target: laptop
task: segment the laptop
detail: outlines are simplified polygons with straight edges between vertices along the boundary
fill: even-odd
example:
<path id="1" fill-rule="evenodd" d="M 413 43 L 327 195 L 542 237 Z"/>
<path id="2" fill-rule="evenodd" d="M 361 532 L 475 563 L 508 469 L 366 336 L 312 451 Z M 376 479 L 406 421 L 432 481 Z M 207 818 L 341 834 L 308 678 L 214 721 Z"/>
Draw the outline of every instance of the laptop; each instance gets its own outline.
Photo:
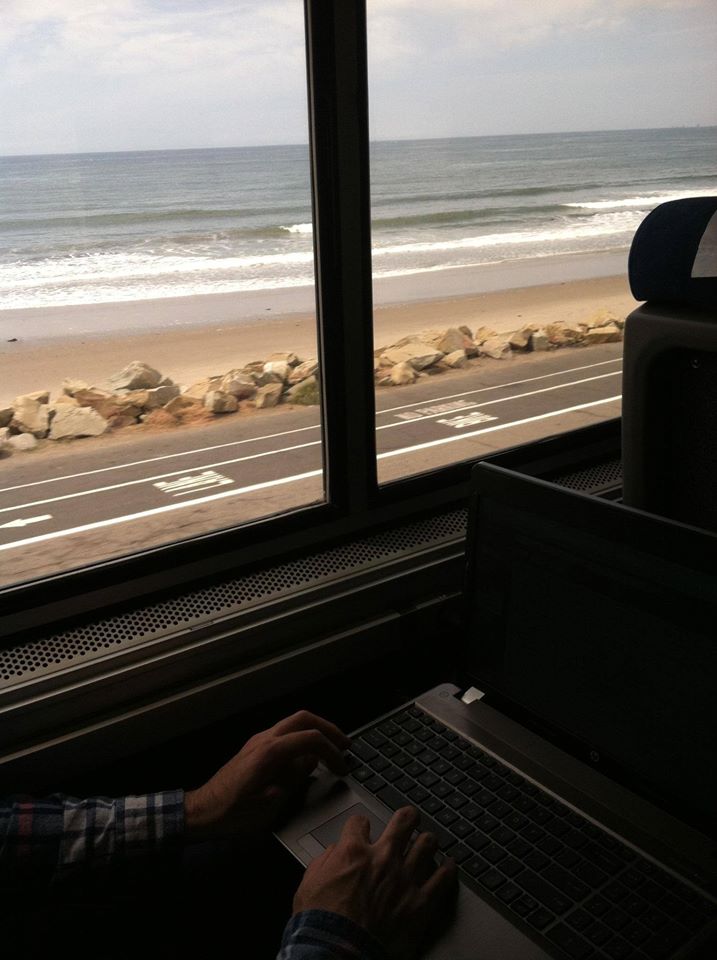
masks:
<path id="1" fill-rule="evenodd" d="M 473 469 L 459 683 L 445 682 L 354 732 L 347 778 L 321 770 L 312 780 L 303 809 L 275 834 L 305 866 L 339 838 L 346 819 L 356 812 L 368 816 L 374 841 L 396 808 L 410 803 L 421 811 L 422 828 L 435 832 L 441 853 L 457 860 L 460 882 L 455 917 L 424 954 L 431 960 L 662 960 L 717 957 L 717 639 L 717 535 L 576 492 L 484 462 Z"/>

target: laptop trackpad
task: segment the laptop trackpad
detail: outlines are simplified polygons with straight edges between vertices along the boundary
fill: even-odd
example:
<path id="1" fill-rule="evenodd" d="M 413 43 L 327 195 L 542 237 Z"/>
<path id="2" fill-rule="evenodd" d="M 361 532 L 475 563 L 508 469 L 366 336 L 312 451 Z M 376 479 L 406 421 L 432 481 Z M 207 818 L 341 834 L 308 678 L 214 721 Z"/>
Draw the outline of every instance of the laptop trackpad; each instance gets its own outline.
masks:
<path id="1" fill-rule="evenodd" d="M 339 841 L 346 820 L 353 815 L 359 814 L 368 817 L 370 824 L 370 842 L 375 842 L 387 824 L 361 803 L 356 803 L 311 832 L 312 836 L 325 848 Z"/>

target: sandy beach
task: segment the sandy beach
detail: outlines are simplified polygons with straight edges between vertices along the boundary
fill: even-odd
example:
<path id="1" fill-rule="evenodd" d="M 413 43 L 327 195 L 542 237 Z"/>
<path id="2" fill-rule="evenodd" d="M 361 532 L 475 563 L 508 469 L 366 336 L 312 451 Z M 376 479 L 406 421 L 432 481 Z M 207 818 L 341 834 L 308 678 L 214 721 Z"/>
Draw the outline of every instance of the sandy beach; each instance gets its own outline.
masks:
<path id="1" fill-rule="evenodd" d="M 181 385 L 263 358 L 275 351 L 292 350 L 304 358 L 316 356 L 316 330 L 311 288 L 263 291 L 261 297 L 228 294 L 0 312 L 0 403 L 10 402 L 19 394 L 44 389 L 56 394 L 64 377 L 76 377 L 98 385 L 133 359 L 145 361 Z M 550 263 L 526 262 L 516 265 L 495 265 L 489 270 L 449 271 L 383 280 L 375 289 L 374 338 L 377 347 L 426 328 L 466 324 L 473 329 L 486 325 L 500 332 L 560 320 L 579 322 L 607 310 L 622 318 L 636 306 L 624 273 L 618 273 L 621 258 L 608 256 L 587 258 L 549 258 Z"/>

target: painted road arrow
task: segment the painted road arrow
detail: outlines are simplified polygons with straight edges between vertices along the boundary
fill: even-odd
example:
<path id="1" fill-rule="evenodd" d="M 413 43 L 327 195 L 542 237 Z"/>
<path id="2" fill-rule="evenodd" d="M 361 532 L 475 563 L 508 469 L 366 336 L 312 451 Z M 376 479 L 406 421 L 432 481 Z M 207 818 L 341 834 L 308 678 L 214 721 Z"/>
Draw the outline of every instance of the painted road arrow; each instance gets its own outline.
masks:
<path id="1" fill-rule="evenodd" d="M 14 528 L 23 527 L 32 524 L 52 519 L 52 515 L 47 514 L 45 515 L 27 518 L 20 518 L 0 525 L 0 529 L 9 528 Z"/>

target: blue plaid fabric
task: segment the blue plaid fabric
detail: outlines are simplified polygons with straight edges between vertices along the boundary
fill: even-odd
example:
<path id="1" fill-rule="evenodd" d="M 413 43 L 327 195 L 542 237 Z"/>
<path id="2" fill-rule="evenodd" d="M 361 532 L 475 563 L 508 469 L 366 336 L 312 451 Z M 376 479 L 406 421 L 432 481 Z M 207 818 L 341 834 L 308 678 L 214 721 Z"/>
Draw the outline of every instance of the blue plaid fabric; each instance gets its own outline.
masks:
<path id="1" fill-rule="evenodd" d="M 115 861 L 123 861 L 135 856 L 162 852 L 181 837 L 184 824 L 184 791 L 177 790 L 116 799 L 101 798 L 77 799 L 58 794 L 41 799 L 18 796 L 0 799 L 0 884 L 22 883 L 37 887 L 46 886 L 78 870 Z"/>
<path id="2" fill-rule="evenodd" d="M 88 868 L 123 864 L 134 857 L 167 851 L 179 843 L 184 830 L 184 792 L 176 790 L 115 799 L 101 798 L 78 799 L 58 794 L 41 799 L 19 796 L 0 798 L 0 887 L 38 891 Z M 365 930 L 347 918 L 327 911 L 309 910 L 295 915 L 287 922 L 277 960 L 387 960 L 387 955 L 378 941 Z"/>
<path id="3" fill-rule="evenodd" d="M 275 960 L 387 960 L 387 955 L 380 943 L 368 932 L 347 918 L 334 913 L 320 910 L 307 910 L 293 916 L 286 926 L 280 951 Z"/>

